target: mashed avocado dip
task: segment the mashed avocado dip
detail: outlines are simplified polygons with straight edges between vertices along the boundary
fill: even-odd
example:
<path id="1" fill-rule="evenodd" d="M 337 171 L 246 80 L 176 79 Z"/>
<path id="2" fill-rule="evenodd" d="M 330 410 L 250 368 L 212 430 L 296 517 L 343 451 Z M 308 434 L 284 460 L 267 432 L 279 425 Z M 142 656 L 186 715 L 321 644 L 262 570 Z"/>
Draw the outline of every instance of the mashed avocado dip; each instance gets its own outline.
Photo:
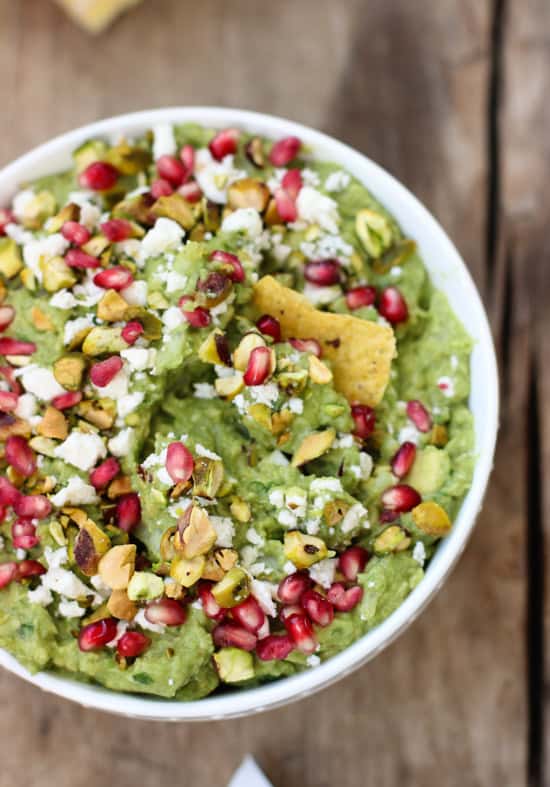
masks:
<path id="1" fill-rule="evenodd" d="M 116 690 L 187 700 L 204 697 L 223 683 L 243 688 L 310 668 L 337 653 L 390 615 L 420 581 L 440 538 L 448 534 L 473 475 L 473 423 L 468 407 L 470 339 L 441 292 L 434 290 L 413 242 L 351 173 L 316 159 L 295 137 L 272 143 L 230 128 L 216 133 L 195 125 L 157 127 L 139 139 L 90 140 L 74 152 L 74 168 L 25 185 L 0 216 L 0 514 L 0 644 L 30 670 L 52 670 Z"/>

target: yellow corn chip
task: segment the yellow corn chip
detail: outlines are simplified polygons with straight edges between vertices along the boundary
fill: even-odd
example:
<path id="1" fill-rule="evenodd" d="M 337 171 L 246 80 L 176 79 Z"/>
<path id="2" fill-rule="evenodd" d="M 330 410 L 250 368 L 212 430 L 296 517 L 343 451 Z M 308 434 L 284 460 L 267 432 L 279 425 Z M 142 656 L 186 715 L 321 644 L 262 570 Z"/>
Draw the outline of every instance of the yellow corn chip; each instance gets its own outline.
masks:
<path id="1" fill-rule="evenodd" d="M 58 4 L 62 6 L 72 17 L 75 21 L 89 32 L 94 33 L 98 33 L 105 29 L 119 14 L 142 0 L 57 0 Z"/>
<path id="2" fill-rule="evenodd" d="M 391 362 L 396 353 L 394 335 L 391 328 L 351 316 L 320 311 L 314 308 L 302 294 L 281 285 L 274 277 L 264 276 L 254 287 L 254 304 L 260 313 L 270 314 L 280 322 L 282 338 L 314 338 L 321 344 L 323 356 L 332 362 L 335 386 L 350 402 L 376 406 L 383 397 L 390 376 Z"/>

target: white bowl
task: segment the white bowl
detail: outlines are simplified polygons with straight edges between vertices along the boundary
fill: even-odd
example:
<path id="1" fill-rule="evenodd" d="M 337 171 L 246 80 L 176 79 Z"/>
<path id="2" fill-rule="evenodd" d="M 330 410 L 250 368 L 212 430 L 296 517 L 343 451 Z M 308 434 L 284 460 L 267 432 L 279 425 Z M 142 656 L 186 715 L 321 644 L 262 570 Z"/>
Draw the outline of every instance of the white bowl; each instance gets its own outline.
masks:
<path id="1" fill-rule="evenodd" d="M 460 255 L 437 221 L 410 192 L 382 168 L 351 148 L 310 128 L 276 117 L 233 109 L 191 107 L 160 109 L 119 116 L 88 125 L 60 136 L 21 157 L 0 172 L 0 205 L 6 204 L 23 182 L 71 166 L 71 152 L 85 140 L 95 136 L 137 135 L 158 123 L 197 122 L 213 128 L 236 126 L 247 131 L 273 138 L 295 135 L 312 148 L 316 157 L 340 164 L 368 187 L 396 218 L 407 235 L 415 239 L 435 286 L 445 292 L 452 307 L 474 340 L 471 364 L 471 386 L 470 405 L 475 421 L 477 459 L 471 488 L 464 501 L 449 536 L 440 543 L 422 581 L 391 616 L 344 651 L 317 667 L 297 675 L 252 689 L 237 691 L 190 702 L 171 701 L 123 694 L 48 673 L 32 675 L 5 651 L 0 650 L 0 665 L 44 690 L 96 709 L 139 718 L 161 720 L 212 720 L 256 713 L 305 697 L 347 675 L 371 659 L 390 643 L 418 616 L 442 585 L 465 547 L 480 509 L 493 461 L 498 419 L 498 375 L 493 344 L 487 318 L 476 288 Z"/>

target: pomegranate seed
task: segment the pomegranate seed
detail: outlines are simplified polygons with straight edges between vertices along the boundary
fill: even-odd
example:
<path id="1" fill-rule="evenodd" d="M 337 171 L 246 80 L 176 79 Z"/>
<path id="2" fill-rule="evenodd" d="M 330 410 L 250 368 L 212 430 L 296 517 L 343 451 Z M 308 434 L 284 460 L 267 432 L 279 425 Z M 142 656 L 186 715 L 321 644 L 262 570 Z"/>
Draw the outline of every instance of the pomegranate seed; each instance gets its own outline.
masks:
<path id="1" fill-rule="evenodd" d="M 143 633 L 136 631 L 126 631 L 117 642 L 117 652 L 120 657 L 125 658 L 135 658 L 143 654 L 148 649 L 151 644 L 151 639 Z"/>
<path id="2" fill-rule="evenodd" d="M 233 127 L 219 131 L 209 144 L 209 149 L 212 155 L 216 160 L 220 161 L 226 156 L 236 153 L 239 136 L 239 131 Z"/>
<path id="3" fill-rule="evenodd" d="M 313 585 L 312 581 L 308 573 L 304 571 L 300 571 L 288 575 L 280 582 L 277 593 L 278 597 L 283 604 L 288 605 L 294 605 L 299 604 L 303 594 Z"/>
<path id="4" fill-rule="evenodd" d="M 15 216 L 11 210 L 5 209 L 0 209 L 0 235 L 5 235 L 6 226 L 11 223 L 17 223 Z"/>
<path id="5" fill-rule="evenodd" d="M 311 620 L 316 624 L 322 627 L 329 626 L 334 617 L 334 611 L 331 603 L 320 594 L 313 590 L 307 590 L 302 597 L 301 603 Z"/>
<path id="6" fill-rule="evenodd" d="M 14 506 L 21 496 L 21 494 L 17 488 L 5 477 L 0 477 L 0 504 L 3 506 Z"/>
<path id="7" fill-rule="evenodd" d="M 90 370 L 90 378 L 93 384 L 98 387 L 105 387 L 113 380 L 116 375 L 123 367 L 123 362 L 120 356 L 112 356 L 105 360 L 93 364 Z"/>
<path id="8" fill-rule="evenodd" d="M 179 626 L 186 622 L 187 612 L 184 606 L 174 599 L 163 598 L 159 600 L 151 602 L 145 607 L 145 618 L 151 623 L 159 623 L 168 626 Z"/>
<path id="9" fill-rule="evenodd" d="M 69 392 L 60 395 L 54 398 L 51 403 L 56 409 L 61 410 L 67 409 L 72 407 L 79 403 L 82 399 L 82 393 L 78 391 L 74 392 Z"/>
<path id="10" fill-rule="evenodd" d="M 408 319 L 408 308 L 405 299 L 399 290 L 395 287 L 388 287 L 383 290 L 380 298 L 379 309 L 380 314 L 389 322 L 393 324 L 404 322 Z"/>
<path id="11" fill-rule="evenodd" d="M 190 203 L 195 203 L 199 201 L 202 197 L 202 191 L 196 181 L 190 181 L 185 183 L 178 189 L 178 193 L 183 196 L 186 201 Z"/>
<path id="12" fill-rule="evenodd" d="M 141 506 L 139 497 L 137 493 L 132 492 L 124 495 L 119 498 L 116 506 L 115 517 L 116 523 L 120 529 L 128 532 L 140 522 L 141 516 Z"/>
<path id="13" fill-rule="evenodd" d="M 244 383 L 248 386 L 255 386 L 262 385 L 269 376 L 271 368 L 271 350 L 266 347 L 255 347 L 252 351 L 249 358 L 247 368 L 243 376 Z"/>
<path id="14" fill-rule="evenodd" d="M 388 509 L 383 509 L 380 513 L 379 519 L 380 523 L 385 524 L 391 523 L 397 520 L 399 516 L 398 512 Z"/>
<path id="15" fill-rule="evenodd" d="M 296 136 L 289 136 L 278 141 L 274 144 L 269 154 L 269 161 L 276 167 L 286 167 L 297 155 L 301 145 L 301 141 Z"/>
<path id="16" fill-rule="evenodd" d="M 303 181 L 301 171 L 298 169 L 289 169 L 284 175 L 281 181 L 281 186 L 294 202 L 296 200 L 303 185 Z"/>
<path id="17" fill-rule="evenodd" d="M 131 237 L 133 230 L 131 223 L 127 220 L 123 219 L 111 219 L 100 224 L 100 227 L 103 234 L 109 241 L 114 243 L 119 242 L 123 242 Z"/>
<path id="18" fill-rule="evenodd" d="M 78 644 L 81 651 L 86 652 L 100 650 L 106 645 L 114 639 L 117 633 L 117 621 L 113 618 L 106 618 L 89 624 L 83 627 L 80 631 L 78 639 Z"/>
<path id="19" fill-rule="evenodd" d="M 0 589 L 4 588 L 10 584 L 17 576 L 17 564 L 11 561 L 10 562 L 0 563 Z"/>
<path id="20" fill-rule="evenodd" d="M 194 460 L 192 455 L 188 448 L 181 442 L 173 442 L 167 447 L 166 465 L 166 469 L 174 483 L 178 483 L 187 481 L 191 478 L 194 468 Z"/>
<path id="21" fill-rule="evenodd" d="M 52 509 L 52 505 L 48 498 L 43 495 L 20 495 L 14 503 L 14 510 L 17 516 L 24 518 L 43 519 L 49 515 Z"/>
<path id="22" fill-rule="evenodd" d="M 339 556 L 338 567 L 341 572 L 348 581 L 355 582 L 358 576 L 364 569 L 369 557 L 368 551 L 359 546 L 352 546 L 347 549 Z"/>
<path id="23" fill-rule="evenodd" d="M 334 583 L 328 591 L 327 596 L 328 600 L 332 603 L 336 610 L 343 612 L 348 612 L 355 608 L 361 600 L 363 596 L 363 589 L 357 585 L 347 589 L 340 583 Z"/>
<path id="24" fill-rule="evenodd" d="M 313 654 L 317 648 L 318 643 L 311 623 L 305 616 L 296 615 L 292 615 L 285 621 L 285 625 L 289 634 L 297 649 L 306 654 Z"/>
<path id="25" fill-rule="evenodd" d="M 164 196 L 168 196 L 172 194 L 174 190 L 168 181 L 163 179 L 156 179 L 151 185 L 151 194 L 156 200 Z"/>
<path id="26" fill-rule="evenodd" d="M 112 188 L 118 180 L 119 174 L 118 170 L 108 162 L 96 161 L 89 165 L 79 176 L 79 182 L 82 187 L 97 191 L 106 191 Z"/>
<path id="27" fill-rule="evenodd" d="M 287 634 L 283 635 L 270 635 L 258 641 L 256 648 L 256 654 L 260 660 L 264 661 L 279 660 L 285 659 L 294 649 L 294 643 Z"/>
<path id="28" fill-rule="evenodd" d="M 11 412 L 16 409 L 19 398 L 17 394 L 9 391 L 0 391 L 0 411 L 5 412 Z"/>
<path id="29" fill-rule="evenodd" d="M 188 175 L 187 169 L 182 161 L 174 156 L 168 155 L 163 155 L 156 161 L 157 171 L 160 178 L 168 182 L 174 187 L 181 186 Z"/>
<path id="30" fill-rule="evenodd" d="M 244 281 L 245 275 L 242 265 L 238 257 L 231 253 L 220 250 L 215 250 L 210 254 L 209 259 L 223 264 L 231 266 L 232 270 L 228 277 L 234 282 L 239 283 Z"/>
<path id="31" fill-rule="evenodd" d="M 180 153 L 180 158 L 183 163 L 188 174 L 190 174 L 193 172 L 195 164 L 195 151 L 192 145 L 186 144 L 181 148 Z"/>
<path id="32" fill-rule="evenodd" d="M 98 286 L 107 289 L 112 289 L 118 291 L 122 290 L 131 285 L 134 280 L 132 273 L 125 266 L 117 266 L 100 271 L 95 275 L 93 281 Z"/>
<path id="33" fill-rule="evenodd" d="M 256 648 L 257 640 L 256 635 L 236 623 L 230 622 L 225 622 L 217 625 L 212 632 L 213 641 L 216 647 L 235 647 L 248 651 L 252 651 Z"/>
<path id="34" fill-rule="evenodd" d="M 307 352 L 312 354 L 319 358 L 321 357 L 322 353 L 321 347 L 318 341 L 312 338 L 306 339 L 302 339 L 290 338 L 288 341 L 294 348 L 301 352 Z"/>
<path id="35" fill-rule="evenodd" d="M 366 405 L 357 404 L 351 406 L 351 412 L 355 425 L 355 431 L 352 433 L 361 439 L 367 439 L 373 432 L 375 427 L 376 417 L 375 411 L 370 407 Z"/>
<path id="36" fill-rule="evenodd" d="M 208 618 L 219 621 L 225 616 L 225 610 L 219 606 L 211 591 L 212 584 L 203 581 L 199 583 L 198 590 L 198 596 L 202 603 L 203 611 Z"/>
<path id="37" fill-rule="evenodd" d="M 122 330 L 121 335 L 123 339 L 127 344 L 132 345 L 136 342 L 139 337 L 144 333 L 144 329 L 140 322 L 135 321 L 131 321 L 126 324 Z"/>
<path id="38" fill-rule="evenodd" d="M 426 433 L 432 428 L 432 419 L 430 414 L 421 402 L 417 400 L 412 400 L 407 403 L 407 414 L 409 418 L 420 431 Z"/>
<path id="39" fill-rule="evenodd" d="M 391 461 L 391 466 L 393 474 L 400 478 L 402 478 L 408 474 L 414 462 L 416 454 L 416 447 L 414 443 L 406 441 L 400 447 Z"/>
<path id="40" fill-rule="evenodd" d="M 183 309 L 181 310 L 185 318 L 193 328 L 200 328 L 207 327 L 211 322 L 210 312 L 202 307 L 197 307 L 190 311 Z"/>
<path id="41" fill-rule="evenodd" d="M 253 634 L 257 634 L 264 624 L 266 619 L 265 614 L 256 599 L 251 594 L 247 599 L 231 609 L 232 617 L 244 628 Z"/>
<path id="42" fill-rule="evenodd" d="M 371 286 L 359 286 L 348 291 L 345 296 L 347 305 L 350 310 L 355 310 L 364 307 L 370 306 L 374 304 L 376 300 L 376 289 Z"/>
<path id="43" fill-rule="evenodd" d="M 275 192 L 275 202 L 278 214 L 282 222 L 295 222 L 298 216 L 298 212 L 295 203 L 287 192 L 282 188 L 278 188 Z"/>
<path id="44" fill-rule="evenodd" d="M 46 568 L 37 560 L 28 559 L 22 561 L 17 564 L 17 579 L 18 581 L 32 577 L 42 575 L 46 573 Z"/>
<path id="45" fill-rule="evenodd" d="M 262 334 L 270 336 L 278 343 L 281 339 L 281 329 L 279 321 L 270 315 L 265 314 L 260 317 L 256 323 L 256 325 Z"/>
<path id="46" fill-rule="evenodd" d="M 31 355 L 35 352 L 37 348 L 35 343 L 31 342 L 20 341 L 16 339 L 6 337 L 2 337 L 0 340 L 0 355 Z"/>
<path id="47" fill-rule="evenodd" d="M 406 484 L 399 484 L 388 488 L 382 493 L 381 498 L 384 508 L 399 513 L 407 512 L 416 506 L 421 502 L 421 495 L 413 488 Z"/>
<path id="48" fill-rule="evenodd" d="M 18 380 L 15 376 L 15 369 L 10 366 L 0 366 L 0 376 L 4 377 L 9 386 L 9 390 L 15 393 L 20 394 L 24 391 L 23 390 Z"/>
<path id="49" fill-rule="evenodd" d="M 0 523 L 3 523 L 5 520 L 7 512 L 5 507 L 4 506 L 0 506 Z"/>
<path id="50" fill-rule="evenodd" d="M 120 464 L 114 457 L 110 457 L 104 461 L 90 473 L 90 482 L 94 487 L 96 489 L 102 489 L 114 479 L 120 471 Z"/>
<path id="51" fill-rule="evenodd" d="M 7 462 L 22 476 L 26 478 L 30 477 L 35 471 L 37 466 L 35 453 L 24 438 L 20 436 L 10 436 L 7 441 L 5 447 L 5 457 Z"/>
<path id="52" fill-rule="evenodd" d="M 66 221 L 61 228 L 61 233 L 66 240 L 78 246 L 81 246 L 88 242 L 91 236 L 90 231 L 83 225 L 76 221 Z"/>
<path id="53" fill-rule="evenodd" d="M 12 525 L 11 531 L 13 547 L 16 549 L 30 550 L 39 544 L 39 539 L 36 533 L 36 527 L 29 521 L 25 519 L 17 519 Z"/>
<path id="54" fill-rule="evenodd" d="M 305 279 L 311 283 L 321 286 L 328 286 L 336 284 L 340 281 L 340 266 L 337 260 L 331 259 L 314 261 L 305 264 L 304 275 Z"/>
<path id="55" fill-rule="evenodd" d="M 100 267 L 101 263 L 99 259 L 79 249 L 71 248 L 66 254 L 64 259 L 68 266 L 83 269 L 94 269 Z"/>
<path id="56" fill-rule="evenodd" d="M 287 606 L 283 606 L 280 610 L 279 615 L 280 620 L 284 623 L 289 618 L 293 615 L 299 615 L 306 616 L 306 612 L 303 607 L 296 604 Z"/>
<path id="57" fill-rule="evenodd" d="M 0 306 L 0 332 L 6 330 L 12 322 L 15 316 L 15 310 L 13 306 L 9 305 Z"/>

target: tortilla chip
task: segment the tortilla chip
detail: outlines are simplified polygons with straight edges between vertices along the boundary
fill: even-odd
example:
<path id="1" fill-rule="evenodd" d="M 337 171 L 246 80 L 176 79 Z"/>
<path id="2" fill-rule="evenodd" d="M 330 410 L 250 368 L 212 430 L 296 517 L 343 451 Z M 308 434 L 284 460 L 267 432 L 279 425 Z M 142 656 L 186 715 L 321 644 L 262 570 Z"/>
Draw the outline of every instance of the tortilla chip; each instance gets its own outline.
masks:
<path id="1" fill-rule="evenodd" d="M 58 4 L 62 6 L 72 17 L 75 21 L 91 33 L 98 33 L 105 29 L 117 16 L 130 7 L 136 4 L 142 0 L 57 0 Z"/>
<path id="2" fill-rule="evenodd" d="M 351 316 L 326 312 L 315 309 L 303 295 L 282 285 L 272 276 L 264 276 L 254 287 L 254 304 L 260 313 L 270 314 L 280 322 L 282 338 L 314 338 L 320 342 L 324 357 L 332 362 L 335 386 L 350 402 L 364 404 L 374 407 L 380 403 L 390 378 L 391 361 L 396 355 L 394 334 L 391 328 Z"/>

